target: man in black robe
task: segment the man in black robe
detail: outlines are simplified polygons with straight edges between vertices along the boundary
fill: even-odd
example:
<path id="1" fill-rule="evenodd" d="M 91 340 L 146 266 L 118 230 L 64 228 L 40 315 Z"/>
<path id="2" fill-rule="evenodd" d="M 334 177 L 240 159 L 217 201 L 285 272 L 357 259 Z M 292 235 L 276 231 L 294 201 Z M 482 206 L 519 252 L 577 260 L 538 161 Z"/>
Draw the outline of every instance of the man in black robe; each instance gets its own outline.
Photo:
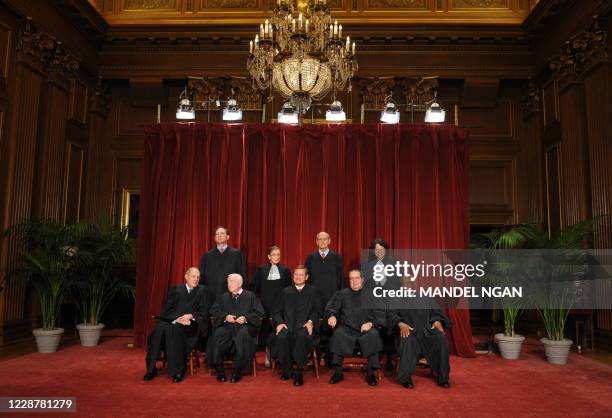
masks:
<path id="1" fill-rule="evenodd" d="M 206 289 L 199 285 L 200 279 L 200 271 L 195 267 L 190 267 L 185 274 L 185 282 L 171 289 L 162 308 L 159 322 L 148 338 L 148 349 L 146 357 L 146 373 L 143 380 L 150 381 L 157 375 L 156 362 L 161 351 L 164 350 L 166 354 L 168 374 L 173 377 L 175 383 L 182 381 L 186 367 L 187 357 L 196 344 L 200 336 L 206 334 L 208 327 L 208 319 L 207 314 L 208 310 Z"/>
<path id="2" fill-rule="evenodd" d="M 420 358 L 425 358 L 437 377 L 438 386 L 449 388 L 449 374 L 450 370 L 449 353 L 449 347 L 445 332 L 451 325 L 451 321 L 447 318 L 433 299 L 429 298 L 418 298 L 411 302 L 411 309 L 405 309 L 389 310 L 387 314 L 388 327 L 396 331 L 397 341 L 397 351 L 400 357 L 400 363 L 397 378 L 398 382 L 407 388 L 413 389 L 412 374 Z"/>
<path id="3" fill-rule="evenodd" d="M 208 289 L 213 303 L 219 296 L 227 291 L 227 286 L 226 279 L 229 274 L 236 273 L 241 275 L 246 282 L 246 265 L 244 256 L 239 250 L 228 246 L 229 232 L 226 227 L 220 226 L 215 229 L 215 239 L 216 247 L 203 254 L 200 260 L 200 269 L 202 276 L 202 282 Z"/>
<path id="4" fill-rule="evenodd" d="M 304 264 L 308 270 L 310 278 L 310 283 L 318 289 L 321 293 L 323 307 L 329 301 L 334 293 L 344 287 L 343 264 L 342 257 L 336 252 L 328 248 L 331 242 L 330 235 L 326 232 L 319 232 L 316 239 L 318 250 L 308 255 Z"/>
<path id="5" fill-rule="evenodd" d="M 308 270 L 310 278 L 310 283 L 318 289 L 321 306 L 324 308 L 332 296 L 336 292 L 344 287 L 343 264 L 342 257 L 336 252 L 329 248 L 331 241 L 330 235 L 326 232 L 322 231 L 317 234 L 316 238 L 317 250 L 308 255 L 304 263 Z M 320 348 L 325 354 L 324 361 L 328 367 L 331 363 L 331 356 L 329 350 L 329 344 L 331 332 L 327 324 L 323 324 L 321 331 Z"/>
<path id="6" fill-rule="evenodd" d="M 295 387 L 303 385 L 303 369 L 307 362 L 308 356 L 315 346 L 315 329 L 321 315 L 318 293 L 315 287 L 306 283 L 308 276 L 308 272 L 305 266 L 299 265 L 294 269 L 293 278 L 293 284 L 283 290 L 273 312 L 273 323 L 275 327 L 276 334 L 272 339 L 272 356 L 278 360 L 282 371 L 281 380 L 289 380 L 293 374 Z M 296 371 L 292 374 L 293 362 L 296 362 Z"/>
<path id="7" fill-rule="evenodd" d="M 212 306 L 210 313 L 213 318 L 213 331 L 207 354 L 209 365 L 217 371 L 217 381 L 225 382 L 225 376 L 223 365 L 226 354 L 233 352 L 234 368 L 230 381 L 234 384 L 241 379 L 242 373 L 248 373 L 251 369 L 252 362 L 257 346 L 257 335 L 264 313 L 262 305 L 254 293 L 242 288 L 243 280 L 239 274 L 230 274 L 227 279 L 227 286 L 228 292 L 223 293 Z"/>
<path id="8" fill-rule="evenodd" d="M 384 324 L 385 315 L 383 310 L 372 308 L 363 304 L 362 298 L 363 280 L 360 270 L 350 270 L 349 275 L 349 281 L 350 287 L 337 292 L 328 303 L 325 310 L 325 316 L 330 327 L 335 330 L 330 341 L 330 351 L 333 355 L 332 362 L 335 371 L 330 381 L 331 384 L 336 384 L 343 380 L 342 368 L 344 357 L 352 356 L 357 346 L 364 357 L 368 359 L 367 381 L 370 386 L 377 386 L 375 373 L 379 366 L 379 353 L 382 349 L 382 341 L 378 331 Z"/>

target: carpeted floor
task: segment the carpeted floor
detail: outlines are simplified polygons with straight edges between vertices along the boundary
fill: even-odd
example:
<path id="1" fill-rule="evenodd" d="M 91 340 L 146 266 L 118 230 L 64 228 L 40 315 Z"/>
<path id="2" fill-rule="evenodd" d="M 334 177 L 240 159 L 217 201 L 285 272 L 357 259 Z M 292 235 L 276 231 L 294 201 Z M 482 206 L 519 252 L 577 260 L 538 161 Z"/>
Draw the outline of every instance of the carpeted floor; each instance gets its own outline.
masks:
<path id="1" fill-rule="evenodd" d="M 573 353 L 566 366 L 552 366 L 545 361 L 542 348 L 533 343 L 524 347 L 522 360 L 506 361 L 493 354 L 479 356 L 473 359 L 451 358 L 451 389 L 438 388 L 426 370 L 417 371 L 413 379 L 416 389 L 408 390 L 395 383 L 389 375 L 384 376 L 378 387 L 368 387 L 360 372 L 345 373 L 345 381 L 334 387 L 328 384 L 330 373 L 325 370 L 318 382 L 311 371 L 305 374 L 305 386 L 295 388 L 291 382 L 283 382 L 268 369 L 260 367 L 257 377 L 247 376 L 239 384 L 219 383 L 204 370 L 199 370 L 180 384 L 173 384 L 165 373 L 151 382 L 144 382 L 144 350 L 126 347 L 127 338 L 106 338 L 99 347 L 87 348 L 76 345 L 61 348 L 59 352 L 52 354 L 33 353 L 0 362 L 0 396 L 71 396 L 77 398 L 78 413 L 66 416 L 185 416 L 268 417 L 318 416 L 349 417 L 461 416 L 468 417 L 495 416 L 529 417 L 556 416 L 612 417 L 612 367 Z"/>

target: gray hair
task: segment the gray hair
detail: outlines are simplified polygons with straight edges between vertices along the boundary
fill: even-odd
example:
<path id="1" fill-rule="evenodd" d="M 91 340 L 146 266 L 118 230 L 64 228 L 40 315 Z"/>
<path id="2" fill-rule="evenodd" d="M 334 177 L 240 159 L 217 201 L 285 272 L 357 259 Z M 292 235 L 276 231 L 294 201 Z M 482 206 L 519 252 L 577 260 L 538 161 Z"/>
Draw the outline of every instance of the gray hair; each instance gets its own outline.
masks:
<path id="1" fill-rule="evenodd" d="M 228 282 L 231 280 L 236 280 L 240 282 L 240 286 L 244 285 L 243 284 L 243 278 L 240 274 L 236 273 L 232 273 L 227 276 L 227 280 Z"/>
<path id="2" fill-rule="evenodd" d="M 198 268 L 194 266 L 190 267 L 186 270 L 185 275 L 189 275 L 191 271 L 195 270 L 195 272 L 196 270 L 199 274 L 200 272 L 199 268 Z"/>

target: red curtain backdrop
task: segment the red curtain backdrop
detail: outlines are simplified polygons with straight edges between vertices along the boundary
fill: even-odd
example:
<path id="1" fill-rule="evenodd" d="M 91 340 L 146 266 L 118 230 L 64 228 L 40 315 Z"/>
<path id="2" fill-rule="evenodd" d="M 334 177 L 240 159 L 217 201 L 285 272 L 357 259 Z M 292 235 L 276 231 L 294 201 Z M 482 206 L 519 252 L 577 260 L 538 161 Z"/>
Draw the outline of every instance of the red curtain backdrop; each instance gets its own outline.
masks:
<path id="1" fill-rule="evenodd" d="M 199 265 L 200 256 L 213 245 L 213 229 L 218 225 L 228 226 L 230 233 L 230 245 L 239 248 L 246 255 L 249 273 L 266 260 L 268 246 L 275 244 L 282 248 L 282 262 L 291 268 L 304 262 L 307 254 L 315 250 L 315 235 L 322 230 L 330 232 L 333 248 L 343 256 L 346 270 L 359 266 L 360 252 L 376 237 L 386 238 L 393 248 L 452 249 L 467 247 L 469 239 L 468 166 L 468 131 L 449 125 L 358 125 L 301 125 L 175 123 L 146 127 L 144 171 L 141 191 L 135 323 L 136 344 L 143 346 L 151 326 L 150 316 L 158 313 L 169 287 L 182 282 L 186 267 Z M 450 334 L 451 345 L 459 356 L 473 356 L 469 310 L 452 310 L 448 313 L 454 324 Z"/>

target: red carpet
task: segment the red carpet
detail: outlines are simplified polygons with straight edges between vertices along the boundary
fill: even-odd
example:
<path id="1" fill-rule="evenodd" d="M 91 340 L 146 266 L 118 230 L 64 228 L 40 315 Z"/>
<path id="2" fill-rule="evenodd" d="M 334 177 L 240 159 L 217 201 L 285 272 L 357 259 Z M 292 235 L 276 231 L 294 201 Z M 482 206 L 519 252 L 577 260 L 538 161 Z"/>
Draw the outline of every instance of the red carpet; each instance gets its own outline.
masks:
<path id="1" fill-rule="evenodd" d="M 473 359 L 451 357 L 451 389 L 440 389 L 425 370 L 418 371 L 414 378 L 415 390 L 404 389 L 386 375 L 378 387 L 369 388 L 359 372 L 346 373 L 344 381 L 337 386 L 328 385 L 329 372 L 325 371 L 318 382 L 311 371 L 305 374 L 305 386 L 296 388 L 289 382 L 282 382 L 261 366 L 257 377 L 247 376 L 238 384 L 218 383 L 205 371 L 200 370 L 180 384 L 173 384 L 165 373 L 151 382 L 141 381 L 144 370 L 144 350 L 125 347 L 130 338 L 109 338 L 96 348 L 86 348 L 75 345 L 64 347 L 55 354 L 29 354 L 0 363 L 0 396 L 72 396 L 77 398 L 78 413 L 65 416 L 241 416 L 317 416 L 352 417 L 459 416 L 469 417 L 492 416 L 612 416 L 612 367 L 573 353 L 567 366 L 551 366 L 544 360 L 542 348 L 533 344 L 524 346 L 523 360 L 506 362 L 496 355 L 481 355 Z M 41 414 L 41 416 L 57 416 L 62 414 Z"/>

